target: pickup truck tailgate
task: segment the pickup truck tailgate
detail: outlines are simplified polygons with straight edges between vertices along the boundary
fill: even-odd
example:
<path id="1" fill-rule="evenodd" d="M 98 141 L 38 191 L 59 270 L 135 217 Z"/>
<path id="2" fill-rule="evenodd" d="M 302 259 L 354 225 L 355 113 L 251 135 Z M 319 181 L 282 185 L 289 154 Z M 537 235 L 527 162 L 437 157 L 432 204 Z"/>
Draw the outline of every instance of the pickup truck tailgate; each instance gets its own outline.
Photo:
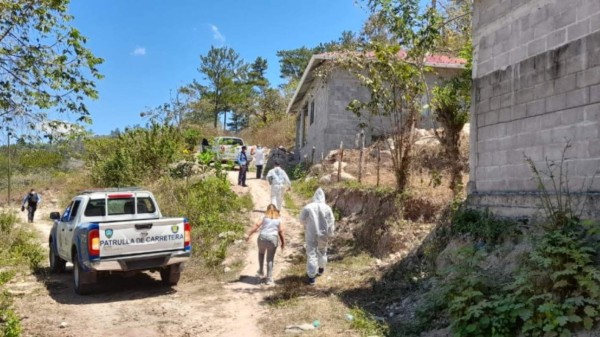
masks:
<path id="1" fill-rule="evenodd" d="M 100 223 L 100 257 L 113 257 L 117 256 L 141 254 L 150 252 L 155 253 L 163 251 L 167 251 L 180 250 L 184 249 L 184 218 L 168 218 L 166 219 L 140 220 L 134 220 L 105 223 Z"/>

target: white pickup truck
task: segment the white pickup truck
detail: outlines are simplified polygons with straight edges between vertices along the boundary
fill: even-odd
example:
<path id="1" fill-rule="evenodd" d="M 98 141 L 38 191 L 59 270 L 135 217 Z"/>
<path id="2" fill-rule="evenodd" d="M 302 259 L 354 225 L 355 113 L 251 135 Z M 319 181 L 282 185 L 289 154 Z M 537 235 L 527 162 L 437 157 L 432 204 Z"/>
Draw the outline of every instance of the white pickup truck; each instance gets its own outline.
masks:
<path id="1" fill-rule="evenodd" d="M 212 150 L 216 155 L 217 160 L 224 162 L 232 162 L 236 164 L 238 154 L 241 152 L 241 148 L 245 145 L 243 138 L 233 137 L 216 137 L 213 141 L 213 145 Z"/>
<path id="2" fill-rule="evenodd" d="M 191 256 L 191 226 L 185 218 L 166 218 L 162 216 L 152 193 L 137 189 L 108 189 L 95 191 L 87 191 L 75 196 L 63 213 L 53 212 L 49 215 L 54 222 L 49 237 L 49 251 L 50 267 L 52 272 L 63 272 L 67 261 L 73 263 L 73 278 L 75 292 L 81 295 L 91 293 L 99 273 L 126 272 L 144 270 L 159 271 L 163 284 L 174 285 L 178 283 L 184 262 Z"/>

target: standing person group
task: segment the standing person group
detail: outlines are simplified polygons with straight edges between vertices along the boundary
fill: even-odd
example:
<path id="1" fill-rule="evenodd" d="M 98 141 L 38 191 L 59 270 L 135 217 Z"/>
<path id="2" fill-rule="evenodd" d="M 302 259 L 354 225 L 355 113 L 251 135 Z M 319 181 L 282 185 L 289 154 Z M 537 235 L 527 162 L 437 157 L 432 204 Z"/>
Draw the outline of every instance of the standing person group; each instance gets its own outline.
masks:
<path id="1" fill-rule="evenodd" d="M 275 167 L 268 172 L 266 178 L 271 187 L 271 204 L 276 205 L 277 209 L 281 210 L 283 203 L 283 197 L 285 190 L 290 189 L 291 185 L 289 178 L 285 171 L 280 167 L 280 164 L 277 160 L 275 163 Z"/>
<path id="2" fill-rule="evenodd" d="M 28 211 L 28 222 L 32 224 L 34 220 L 34 216 L 37 209 L 38 204 L 41 202 L 41 196 L 33 189 L 31 189 L 29 193 L 25 196 L 22 202 L 21 211 L 24 211 L 26 207 Z"/>

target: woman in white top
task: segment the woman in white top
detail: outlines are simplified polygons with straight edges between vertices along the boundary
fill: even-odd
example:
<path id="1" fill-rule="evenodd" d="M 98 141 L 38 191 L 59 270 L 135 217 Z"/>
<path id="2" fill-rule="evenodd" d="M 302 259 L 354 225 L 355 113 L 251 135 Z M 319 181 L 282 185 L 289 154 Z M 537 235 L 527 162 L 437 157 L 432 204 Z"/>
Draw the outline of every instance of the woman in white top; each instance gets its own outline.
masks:
<path id="1" fill-rule="evenodd" d="M 273 272 L 273 266 L 275 253 L 278 245 L 278 237 L 281 241 L 281 249 L 284 249 L 285 244 L 284 229 L 280 219 L 280 215 L 275 205 L 271 204 L 266 208 L 265 216 L 262 221 L 255 224 L 245 237 L 247 242 L 253 234 L 260 229 L 259 235 L 257 240 L 258 248 L 259 269 L 256 275 L 261 278 L 264 277 L 264 269 L 263 269 L 265 253 L 267 257 L 267 284 L 273 284 L 273 280 L 272 276 Z"/>

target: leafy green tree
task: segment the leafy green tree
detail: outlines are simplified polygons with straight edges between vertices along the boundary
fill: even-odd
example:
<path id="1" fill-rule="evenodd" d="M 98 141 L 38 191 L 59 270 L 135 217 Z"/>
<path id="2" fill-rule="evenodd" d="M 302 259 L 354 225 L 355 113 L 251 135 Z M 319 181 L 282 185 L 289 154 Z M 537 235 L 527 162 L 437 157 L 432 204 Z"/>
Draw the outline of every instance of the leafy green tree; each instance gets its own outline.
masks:
<path id="1" fill-rule="evenodd" d="M 77 122 L 91 122 L 89 111 L 84 103 L 86 98 L 97 98 L 98 94 L 93 80 L 103 78 L 97 67 L 103 60 L 95 56 L 85 47 L 86 39 L 78 30 L 69 25 L 73 18 L 68 12 L 69 0 L 0 0 L 0 119 L 5 129 L 12 130 L 17 125 L 23 125 L 35 131 L 37 124 L 47 120 L 47 110 L 61 113 L 68 112 L 78 116 Z"/>
<path id="2" fill-rule="evenodd" d="M 219 114 L 224 113 L 224 127 L 226 124 L 226 113 L 231 110 L 233 104 L 240 98 L 240 94 L 236 85 L 245 79 L 247 71 L 247 66 L 240 58 L 239 54 L 229 47 L 216 47 L 212 46 L 207 55 L 200 56 L 201 63 L 198 71 L 203 74 L 205 79 L 208 83 L 203 89 L 202 96 L 211 100 L 213 105 L 214 127 L 217 128 Z"/>
<path id="3" fill-rule="evenodd" d="M 369 92 L 370 98 L 364 101 L 354 100 L 348 105 L 348 109 L 360 117 L 365 113 L 375 116 L 382 116 L 387 122 L 382 130 L 392 142 L 385 142 L 391 152 L 397 191 L 403 191 L 407 186 L 410 172 L 409 167 L 413 157 L 412 150 L 414 139 L 414 130 L 422 112 L 421 98 L 428 93 L 424 76 L 427 69 L 424 63 L 425 55 L 430 52 L 439 38 L 440 19 L 435 10 L 429 9 L 422 14 L 419 9 L 419 2 L 415 0 L 369 0 L 369 5 L 372 12 L 377 13 L 382 21 L 388 28 L 397 43 L 392 44 L 386 41 L 377 40 L 369 42 L 362 48 L 371 52 L 345 55 L 339 62 L 352 72 Z"/>
<path id="4" fill-rule="evenodd" d="M 343 50 L 355 50 L 359 44 L 359 39 L 352 31 L 343 31 L 339 39 L 325 43 L 322 43 L 312 48 L 309 48 L 305 46 L 290 50 L 281 50 L 277 51 L 277 56 L 280 58 L 281 78 L 285 78 L 292 82 L 300 79 L 310 60 L 312 55 L 321 53 L 338 51 Z"/>

